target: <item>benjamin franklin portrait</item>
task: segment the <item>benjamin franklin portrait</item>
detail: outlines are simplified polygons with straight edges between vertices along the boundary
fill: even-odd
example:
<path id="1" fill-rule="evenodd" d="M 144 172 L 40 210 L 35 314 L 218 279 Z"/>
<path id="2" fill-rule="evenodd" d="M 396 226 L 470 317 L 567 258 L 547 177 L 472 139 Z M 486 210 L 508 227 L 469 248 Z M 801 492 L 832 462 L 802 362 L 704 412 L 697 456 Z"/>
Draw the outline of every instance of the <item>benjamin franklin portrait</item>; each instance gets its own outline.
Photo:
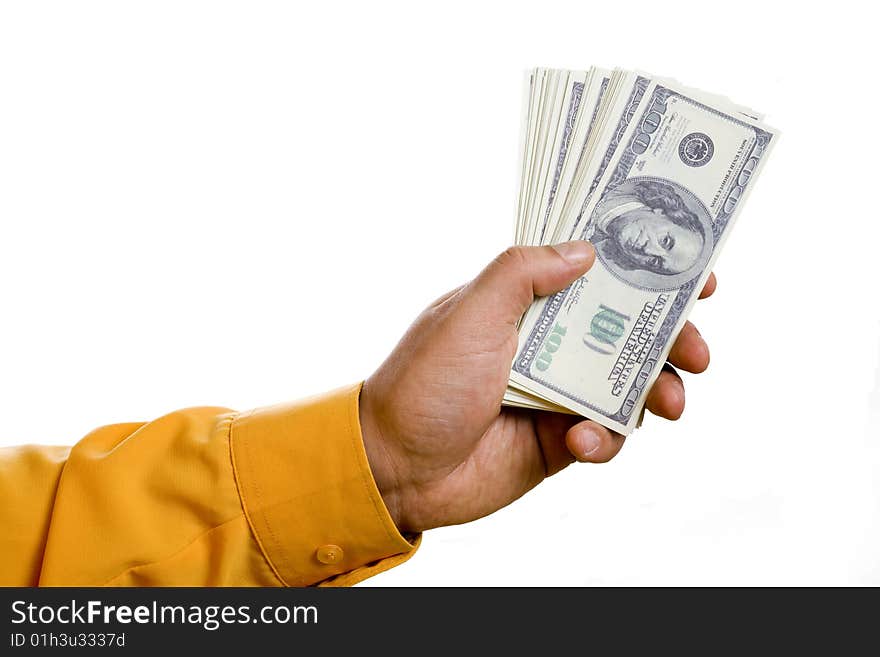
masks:
<path id="1" fill-rule="evenodd" d="M 591 217 L 592 233 L 591 239 L 603 260 L 617 275 L 640 287 L 660 288 L 677 286 L 700 274 L 712 251 L 712 240 L 708 213 L 696 199 L 678 191 L 670 184 L 652 179 L 631 180 L 608 192 L 597 205 Z"/>

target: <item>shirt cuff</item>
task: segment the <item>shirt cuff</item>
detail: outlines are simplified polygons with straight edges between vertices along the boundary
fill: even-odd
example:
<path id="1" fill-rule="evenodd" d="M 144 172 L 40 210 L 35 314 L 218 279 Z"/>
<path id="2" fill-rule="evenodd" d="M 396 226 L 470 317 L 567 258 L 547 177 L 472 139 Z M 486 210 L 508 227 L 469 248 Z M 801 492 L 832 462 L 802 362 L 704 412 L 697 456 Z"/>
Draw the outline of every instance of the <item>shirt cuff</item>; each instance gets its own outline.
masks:
<path id="1" fill-rule="evenodd" d="M 230 437 L 233 466 L 245 515 L 265 557 L 283 585 L 304 586 L 314 584 L 348 586 L 406 561 L 418 547 L 422 535 L 403 536 L 397 529 L 379 493 L 369 466 L 360 429 L 358 403 L 361 383 L 310 398 L 258 409 L 239 415 L 233 420 Z"/>

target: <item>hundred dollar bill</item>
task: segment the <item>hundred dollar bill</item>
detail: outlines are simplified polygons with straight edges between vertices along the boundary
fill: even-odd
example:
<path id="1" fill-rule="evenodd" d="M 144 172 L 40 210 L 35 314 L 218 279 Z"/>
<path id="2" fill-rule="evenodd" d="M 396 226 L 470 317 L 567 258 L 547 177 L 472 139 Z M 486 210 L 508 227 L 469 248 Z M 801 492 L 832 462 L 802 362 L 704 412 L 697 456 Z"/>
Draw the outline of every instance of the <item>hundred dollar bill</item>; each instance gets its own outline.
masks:
<path id="1" fill-rule="evenodd" d="M 536 128 L 532 141 L 530 162 L 529 187 L 527 192 L 524 219 L 524 240 L 529 241 L 539 213 L 540 198 L 548 175 L 549 162 L 552 157 L 552 142 L 559 120 L 569 72 L 552 69 L 543 74 L 541 93 L 536 111 Z"/>
<path id="2" fill-rule="evenodd" d="M 598 151 L 599 157 L 588 158 L 580 179 L 571 191 L 573 203 L 569 208 L 569 220 L 562 225 L 568 229 L 562 241 L 572 239 L 584 214 L 592 194 L 601 181 L 605 170 L 617 151 L 633 116 L 637 110 L 651 81 L 649 77 L 626 71 L 618 71 L 620 93 L 614 95 L 616 99 L 608 106 L 608 113 L 613 121 L 605 125 L 594 146 Z"/>
<path id="3" fill-rule="evenodd" d="M 518 350 L 510 374 L 510 388 L 524 392 L 523 402 L 536 397 L 581 414 L 625 435 L 632 431 L 642 414 L 646 393 L 654 382 L 709 273 L 775 141 L 778 132 L 735 108 L 666 80 L 649 82 L 595 188 L 571 230 L 575 238 L 592 240 L 597 250 L 597 261 L 586 275 L 556 295 L 536 300 L 520 323 Z"/>
<path id="4" fill-rule="evenodd" d="M 562 165 L 558 180 L 554 182 L 553 196 L 549 199 L 546 222 L 539 237 L 538 245 L 555 243 L 555 232 L 564 212 L 572 185 L 585 165 L 590 146 L 595 139 L 597 120 L 604 94 L 610 81 L 610 72 L 602 69 L 592 68 L 585 81 L 578 113 L 566 153 L 560 153 Z"/>
<path id="5" fill-rule="evenodd" d="M 589 72 L 571 72 L 562 106 L 564 113 L 558 122 L 551 150 L 552 158 L 548 163 L 548 175 L 538 209 L 537 221 L 533 227 L 535 233 L 530 236 L 530 243 L 540 243 L 543 238 L 550 220 L 551 212 L 558 191 L 567 187 L 565 183 L 560 185 L 566 163 L 570 161 L 571 142 L 581 116 L 582 98 Z"/>

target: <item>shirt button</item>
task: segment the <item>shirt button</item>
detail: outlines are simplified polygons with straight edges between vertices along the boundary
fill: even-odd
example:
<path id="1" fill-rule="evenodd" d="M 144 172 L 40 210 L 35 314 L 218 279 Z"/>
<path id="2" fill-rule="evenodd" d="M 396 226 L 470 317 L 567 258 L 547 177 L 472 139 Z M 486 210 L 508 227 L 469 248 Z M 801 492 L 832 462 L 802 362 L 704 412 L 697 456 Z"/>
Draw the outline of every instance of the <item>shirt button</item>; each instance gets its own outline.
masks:
<path id="1" fill-rule="evenodd" d="M 329 565 L 339 563 L 343 557 L 343 551 L 341 547 L 331 544 L 327 544 L 318 548 L 316 552 L 316 556 L 319 562 Z"/>

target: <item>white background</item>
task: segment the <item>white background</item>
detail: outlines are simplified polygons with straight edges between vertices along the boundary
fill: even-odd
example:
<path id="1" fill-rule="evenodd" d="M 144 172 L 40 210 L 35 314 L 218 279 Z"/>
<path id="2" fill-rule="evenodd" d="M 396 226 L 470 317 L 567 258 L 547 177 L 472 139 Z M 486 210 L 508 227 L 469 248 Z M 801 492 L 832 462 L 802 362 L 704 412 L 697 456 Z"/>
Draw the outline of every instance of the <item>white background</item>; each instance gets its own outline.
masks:
<path id="1" fill-rule="evenodd" d="M 878 298 L 877 106 L 874 22 L 856 3 L 833 2 L 833 14 L 771 2 L 606 3 L 405 3 L 5 2 L 0 11 L 0 444 L 71 443 L 99 424 L 149 419 L 178 408 L 204 404 L 243 409 L 301 397 L 364 378 L 378 365 L 425 303 L 472 276 L 512 239 L 523 71 L 535 65 L 581 68 L 594 64 L 645 69 L 758 108 L 783 134 L 718 263 L 719 291 L 691 315 L 712 348 L 712 365 L 703 376 L 686 375 L 687 409 L 678 424 L 650 417 L 611 464 L 573 466 L 501 512 L 467 525 L 430 531 L 415 558 L 363 585 L 773 585 L 880 584 L 880 390 Z"/>

